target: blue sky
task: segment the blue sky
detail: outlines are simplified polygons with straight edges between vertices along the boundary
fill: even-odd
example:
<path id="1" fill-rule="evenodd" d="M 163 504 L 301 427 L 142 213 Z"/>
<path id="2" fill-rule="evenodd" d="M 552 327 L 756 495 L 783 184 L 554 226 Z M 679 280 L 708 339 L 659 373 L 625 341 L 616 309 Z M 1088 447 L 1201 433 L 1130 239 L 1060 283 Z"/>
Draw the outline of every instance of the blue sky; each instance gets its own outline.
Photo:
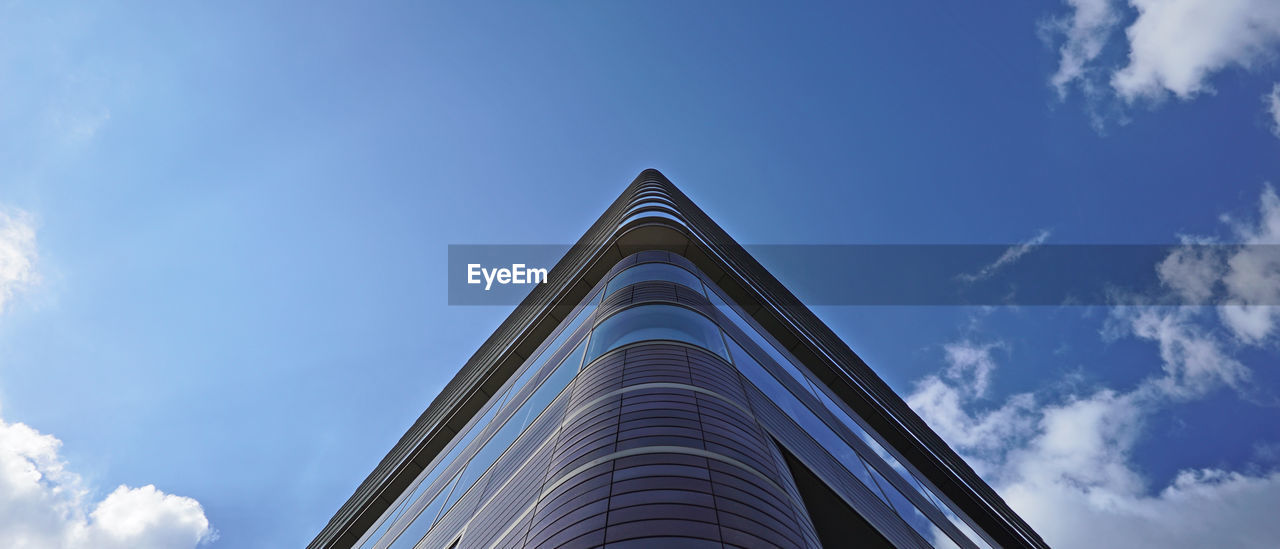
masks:
<path id="1" fill-rule="evenodd" d="M 572 243 L 643 167 L 658 167 L 741 243 L 1018 244 L 1047 232 L 1047 243 L 1179 243 L 1184 238 L 1275 244 L 1280 238 L 1280 205 L 1269 185 L 1280 177 L 1280 8 L 1266 0 L 1083 0 L 975 5 L 913 0 L 863 7 L 671 2 L 468 6 L 404 3 L 5 2 L 0 17 L 0 545 L 43 547 L 283 547 L 307 543 L 510 309 L 445 305 L 448 244 Z M 817 312 L 943 435 L 1055 546 L 1198 546 L 1227 530 L 1241 546 L 1271 546 L 1280 535 L 1270 510 L 1280 506 L 1280 377 L 1273 309 L 965 308 L 960 307 L 820 307 Z M 1175 294 L 1209 283 L 1248 303 L 1275 303 L 1277 262 L 1234 256 L 1175 262 L 1164 280 Z"/>

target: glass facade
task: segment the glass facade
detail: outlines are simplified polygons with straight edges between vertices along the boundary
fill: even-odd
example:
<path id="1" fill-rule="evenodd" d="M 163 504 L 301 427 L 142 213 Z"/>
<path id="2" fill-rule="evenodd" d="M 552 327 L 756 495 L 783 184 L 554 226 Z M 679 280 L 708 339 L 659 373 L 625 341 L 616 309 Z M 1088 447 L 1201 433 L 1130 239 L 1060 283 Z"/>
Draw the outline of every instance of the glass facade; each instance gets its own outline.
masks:
<path id="1" fill-rule="evenodd" d="M 843 464 L 879 498 L 887 504 L 914 530 L 936 547 L 947 547 L 968 542 L 983 549 L 991 549 L 992 545 L 954 510 L 942 503 L 943 496 L 925 487 L 856 417 L 846 406 L 839 405 L 822 383 L 804 374 L 799 363 L 739 308 L 730 305 L 714 286 L 708 283 L 706 291 L 712 302 L 737 329 L 792 379 L 799 390 L 784 388 L 775 375 L 766 375 L 755 360 L 735 346 L 735 355 L 740 352 L 748 357 L 738 363 L 739 369 L 759 388 L 784 407 L 826 449 Z M 815 410 L 832 418 L 849 433 L 840 437 L 833 432 L 837 427 L 813 415 Z M 799 404 L 799 394 L 813 396 L 813 405 Z M 904 495 L 903 489 L 914 492 L 910 498 Z M 890 481 L 885 475 L 893 475 L 897 481 Z M 863 468 L 854 460 L 857 455 Z M 931 521 L 926 512 L 936 517 Z"/>
<path id="2" fill-rule="evenodd" d="M 646 169 L 593 226 L 465 366 L 314 540 L 314 549 L 561 547 L 573 548 L 674 546 L 811 548 L 843 545 L 847 539 L 868 547 L 1046 547 L 1042 540 L 900 400 L 884 397 L 889 388 L 810 311 L 785 305 L 792 296 L 778 282 L 662 175 Z M 578 300 L 574 310 L 560 318 L 558 311 Z"/>
<path id="3" fill-rule="evenodd" d="M 501 453 L 568 383 L 581 365 L 586 335 L 583 325 L 595 312 L 601 293 L 595 290 L 568 320 L 562 323 L 556 338 L 525 364 L 516 377 L 492 398 L 485 412 L 458 435 L 448 451 L 420 474 L 412 491 L 381 518 L 379 527 L 365 537 L 360 547 L 369 549 L 412 547 L 426 534 L 439 516 L 443 514 L 468 490 Z M 575 345 L 573 352 L 564 357 L 529 397 L 524 395 L 531 380 L 544 373 L 551 362 L 569 342 Z M 466 465 L 446 482 L 441 481 L 440 475 L 465 454 L 473 454 L 466 461 Z M 477 450 L 471 447 L 481 444 L 474 439 L 492 429 L 496 417 L 506 417 L 501 428 L 487 438 Z M 523 403 L 513 411 L 504 409 L 509 400 L 524 398 Z"/>
<path id="4" fill-rule="evenodd" d="M 613 349 L 641 341 L 666 340 L 693 344 L 709 350 L 721 356 L 726 356 L 723 341 L 716 325 L 703 315 L 685 307 L 661 304 L 647 304 L 623 310 L 605 319 L 594 329 L 588 354 L 588 362 Z"/>
<path id="5" fill-rule="evenodd" d="M 871 494 L 907 526 L 935 547 L 968 546 L 988 549 L 992 547 L 941 495 L 924 486 L 847 407 L 839 404 L 821 384 L 804 373 L 805 368 L 707 280 L 685 267 L 657 261 L 636 264 L 601 282 L 571 317 L 563 321 L 556 338 L 523 366 L 501 391 L 493 396 L 485 411 L 457 436 L 450 449 L 425 470 L 398 503 L 392 506 L 362 543 L 361 548 L 414 548 L 464 495 L 481 484 L 477 482 L 566 388 L 586 365 L 615 349 L 648 341 L 678 342 L 705 349 L 733 364 L 744 379 L 760 390 Z M 674 282 L 705 295 L 720 318 L 715 320 L 687 306 L 671 303 L 643 303 L 618 310 L 596 319 L 598 301 L 622 289 L 649 282 Z"/>

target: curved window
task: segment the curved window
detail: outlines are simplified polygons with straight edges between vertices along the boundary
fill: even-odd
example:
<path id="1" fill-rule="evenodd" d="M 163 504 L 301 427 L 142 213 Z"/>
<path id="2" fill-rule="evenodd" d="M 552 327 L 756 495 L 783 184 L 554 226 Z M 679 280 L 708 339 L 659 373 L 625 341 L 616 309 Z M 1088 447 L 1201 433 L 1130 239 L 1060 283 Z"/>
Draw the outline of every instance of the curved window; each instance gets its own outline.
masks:
<path id="1" fill-rule="evenodd" d="M 727 359 L 724 344 L 718 327 L 706 317 L 689 309 L 673 305 L 644 305 L 624 310 L 602 321 L 593 331 L 584 364 L 611 350 L 630 343 L 647 340 L 673 340 L 692 344 L 706 349 Z"/>
<path id="2" fill-rule="evenodd" d="M 673 209 L 677 209 L 676 204 L 666 197 L 661 195 L 653 194 L 645 196 L 637 196 L 633 198 L 629 209 L 634 209 L 637 207 L 647 205 L 659 205 Z"/>
<path id="3" fill-rule="evenodd" d="M 649 210 L 636 213 L 624 219 L 618 226 L 623 227 L 635 221 L 651 218 L 660 218 L 669 220 L 674 222 L 681 227 L 687 227 L 684 221 L 672 215 L 665 212 L 654 210 Z"/>
<path id="4" fill-rule="evenodd" d="M 658 262 L 640 264 L 619 272 L 607 285 L 605 291 L 606 296 L 621 288 L 643 281 L 668 281 L 683 285 L 701 293 L 701 282 L 697 276 L 686 270 L 671 264 Z"/>

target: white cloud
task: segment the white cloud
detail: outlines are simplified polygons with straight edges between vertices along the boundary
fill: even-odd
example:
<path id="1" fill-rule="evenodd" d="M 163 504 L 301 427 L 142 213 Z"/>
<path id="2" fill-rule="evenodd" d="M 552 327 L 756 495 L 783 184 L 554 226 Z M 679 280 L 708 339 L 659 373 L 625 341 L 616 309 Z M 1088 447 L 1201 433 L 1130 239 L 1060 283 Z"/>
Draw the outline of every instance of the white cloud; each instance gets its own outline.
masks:
<path id="1" fill-rule="evenodd" d="M 1267 56 L 1271 48 L 1280 42 L 1280 4 L 1272 0 L 1130 0 L 1131 5 L 1138 10 L 1138 17 L 1126 31 L 1130 49 L 1128 65 L 1113 74 L 1111 84 L 1119 95 L 1129 101 L 1139 98 L 1157 98 L 1168 91 L 1184 100 L 1210 88 L 1206 81 L 1211 74 L 1232 65 L 1249 68 Z"/>
<path id="2" fill-rule="evenodd" d="M 934 430 L 956 449 L 1051 546 L 1064 548 L 1119 547 L 1271 547 L 1280 536 L 1280 524 L 1271 516 L 1280 503 L 1280 473 L 1250 475 L 1214 469 L 1181 471 L 1175 480 L 1157 491 L 1150 491 L 1147 480 L 1132 463 L 1132 449 L 1141 436 L 1145 417 L 1162 404 L 1162 393 L 1141 388 L 1127 394 L 1105 389 L 1065 398 L 1062 402 L 1038 407 L 1032 394 L 1016 394 L 995 410 L 972 412 L 973 399 L 960 385 L 973 381 L 971 377 L 950 383 L 937 376 L 927 376 L 906 399 Z"/>
<path id="3" fill-rule="evenodd" d="M 1006 486 L 1000 490 L 1004 497 L 1052 546 L 1060 548 L 1123 547 L 1199 548 L 1206 547 L 1271 548 L 1280 537 L 1280 524 L 1274 519 L 1274 510 L 1280 507 L 1280 474 L 1253 476 L 1211 469 L 1196 471 L 1183 471 L 1175 481 L 1153 496 L 1127 490 L 1081 489 L 1064 482 L 1045 483 L 1030 479 Z"/>
<path id="4" fill-rule="evenodd" d="M 1276 83 L 1269 93 L 1263 96 L 1263 101 L 1267 112 L 1270 116 L 1269 126 L 1272 132 L 1276 137 L 1280 138 L 1280 83 Z"/>
<path id="5" fill-rule="evenodd" d="M 1215 468 L 1182 470 L 1165 486 L 1152 486 L 1132 458 L 1147 418 L 1158 410 L 1199 398 L 1226 386 L 1246 394 L 1252 371 L 1232 355 L 1232 340 L 1260 345 L 1275 332 L 1274 303 L 1280 302 L 1280 260 L 1274 250 L 1280 241 L 1280 198 L 1268 185 L 1261 194 L 1258 220 L 1225 219 L 1242 246 L 1202 246 L 1214 242 L 1208 238 L 1184 237 L 1183 244 L 1156 267 L 1162 282 L 1184 299 L 1202 302 L 1222 290 L 1238 307 L 1125 307 L 1112 310 L 1102 331 L 1106 337 L 1134 337 L 1154 344 L 1161 364 L 1127 392 L 1108 388 L 1076 389 L 1077 385 L 1061 382 L 1051 393 L 1069 392 L 1058 398 L 1028 393 L 1016 394 L 993 406 L 984 399 L 998 366 L 992 351 L 1005 344 L 979 344 L 967 339 L 944 346 L 945 369 L 920 380 L 905 401 L 944 439 L 1053 547 L 1274 547 L 1280 532 L 1274 513 L 1280 506 L 1280 470 L 1246 473 Z M 1273 441 L 1261 441 L 1254 453 L 1274 457 Z"/>
<path id="6" fill-rule="evenodd" d="M 121 485 L 100 501 L 93 501 L 89 489 L 78 475 L 68 470 L 59 453 L 61 441 L 21 423 L 9 423 L 0 417 L 0 546 L 9 549 L 163 549 L 190 548 L 216 537 L 200 504 L 194 499 L 163 493 L 151 485 L 135 488 Z M 0 310 L 16 293 L 39 281 L 36 266 L 36 235 L 30 215 L 19 210 L 0 209 Z"/>
<path id="7" fill-rule="evenodd" d="M 193 499 L 163 493 L 150 485 L 139 488 L 120 486 L 99 502 L 91 501 L 90 494 L 79 476 L 67 470 L 65 462 L 59 457 L 60 441 L 51 435 L 42 434 L 22 423 L 9 423 L 0 418 L 0 547 L 17 549 L 32 548 L 93 549 L 136 548 L 189 548 L 213 539 L 215 535 L 199 503 Z"/>
<path id="8" fill-rule="evenodd" d="M 1068 16 L 1051 21 L 1044 29 L 1061 38 L 1058 68 L 1048 81 L 1063 100 L 1071 87 L 1079 87 L 1088 101 L 1093 124 L 1100 129 L 1105 123 L 1098 113 L 1100 102 L 1106 98 L 1117 98 L 1128 104 L 1144 99 L 1157 101 L 1171 94 L 1185 101 L 1213 89 L 1210 81 L 1213 74 L 1232 67 L 1252 69 L 1275 58 L 1280 39 L 1280 2 L 1272 0 L 1078 0 L 1065 0 L 1071 10 Z M 1103 53 L 1111 39 L 1126 21 L 1123 45 L 1128 53 L 1123 66 L 1110 64 Z M 1264 100 L 1276 124 L 1274 131 L 1280 136 L 1280 88 L 1279 84 Z"/>
<path id="9" fill-rule="evenodd" d="M 1268 184 L 1260 197 L 1259 218 L 1256 224 L 1236 224 L 1236 233 L 1245 244 L 1227 260 L 1227 270 L 1221 278 L 1228 292 L 1228 305 L 1221 308 L 1221 315 L 1224 322 L 1242 342 L 1256 344 L 1263 342 L 1274 332 L 1280 312 L 1280 308 L 1272 304 L 1280 303 L 1280 198 Z"/>
<path id="10" fill-rule="evenodd" d="M 1066 39 L 1059 50 L 1060 56 L 1059 68 L 1049 81 L 1056 89 L 1061 100 L 1067 96 L 1069 84 L 1076 83 L 1087 85 L 1093 81 L 1086 76 L 1090 70 L 1089 66 L 1101 53 L 1110 35 L 1119 21 L 1118 15 L 1113 8 L 1110 0 L 1066 0 L 1073 10 L 1071 18 L 1054 21 L 1051 26 L 1065 35 Z"/>
<path id="11" fill-rule="evenodd" d="M 1141 390 L 1155 390 L 1162 396 L 1184 399 L 1198 397 L 1222 385 L 1238 388 L 1250 378 L 1250 371 L 1241 363 L 1228 355 L 1221 340 L 1195 322 L 1200 309 L 1180 307 L 1118 308 L 1111 317 L 1125 323 L 1134 336 L 1157 343 L 1164 375 L 1150 377 Z"/>
<path id="12" fill-rule="evenodd" d="M 1060 99 L 1065 99 L 1069 84 L 1074 82 L 1087 83 L 1092 82 L 1087 77 L 1090 63 L 1100 55 L 1119 19 L 1109 0 L 1066 0 L 1073 10 L 1070 18 L 1053 21 L 1053 26 L 1067 37 L 1062 44 L 1057 72 L 1050 78 L 1050 82 L 1057 91 Z"/>
<path id="13" fill-rule="evenodd" d="M 1183 237 L 1184 246 L 1175 250 L 1157 265 L 1157 272 L 1161 282 L 1172 289 L 1188 304 L 1207 304 L 1218 286 L 1224 269 L 1223 258 L 1218 255 L 1217 249 L 1211 246 L 1211 242 Z"/>
<path id="14" fill-rule="evenodd" d="M 1233 230 L 1238 245 L 1213 245 L 1213 240 L 1206 237 L 1183 237 L 1184 245 L 1176 249 L 1157 266 L 1157 272 L 1162 283 L 1170 288 L 1188 304 L 1225 303 L 1216 309 L 1223 324 L 1242 343 L 1260 345 L 1269 340 L 1280 321 L 1280 261 L 1280 198 L 1270 185 L 1265 185 L 1259 199 L 1257 221 L 1239 220 L 1226 215 L 1222 218 Z"/>
<path id="15" fill-rule="evenodd" d="M 1030 413 L 1036 405 L 1034 396 L 1030 394 L 1020 394 L 1009 399 L 1000 408 L 970 415 L 965 409 L 971 405 L 972 397 L 968 392 L 936 376 L 927 376 L 917 384 L 916 390 L 907 396 L 906 402 L 924 418 L 939 436 L 954 446 L 981 453 L 998 452 L 1013 441 L 1023 438 L 1033 430 L 1034 425 Z"/>
<path id="16" fill-rule="evenodd" d="M 4 310 L 5 306 L 17 292 L 28 287 L 38 281 L 35 265 L 36 261 L 36 244 L 35 231 L 32 216 L 21 210 L 0 208 L 0 313 Z"/>
<path id="17" fill-rule="evenodd" d="M 975 396 L 984 396 L 989 387 L 991 375 L 995 368 L 995 362 L 991 354 L 992 349 L 1004 346 L 998 343 L 982 344 L 976 344 L 969 341 L 964 341 L 945 345 L 944 350 L 949 367 L 946 372 L 949 377 L 959 380 L 965 379 L 969 380 L 968 387 Z"/>
<path id="18" fill-rule="evenodd" d="M 983 267 L 979 272 L 972 274 L 962 274 L 957 277 L 968 282 L 972 282 L 990 277 L 1000 269 L 1015 262 L 1038 246 L 1044 243 L 1049 237 L 1051 233 L 1048 229 L 1042 229 L 1038 234 L 1028 241 L 1007 248 L 996 261 Z"/>

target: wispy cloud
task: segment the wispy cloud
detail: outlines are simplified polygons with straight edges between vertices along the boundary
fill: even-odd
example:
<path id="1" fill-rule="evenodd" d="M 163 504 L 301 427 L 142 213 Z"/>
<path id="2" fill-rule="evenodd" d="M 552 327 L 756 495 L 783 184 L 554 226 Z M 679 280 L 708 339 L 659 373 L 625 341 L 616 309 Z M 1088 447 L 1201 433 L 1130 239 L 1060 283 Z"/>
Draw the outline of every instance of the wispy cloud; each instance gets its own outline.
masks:
<path id="1" fill-rule="evenodd" d="M 1280 83 L 1276 83 L 1272 88 L 1270 92 L 1264 95 L 1263 99 L 1267 114 L 1270 116 L 1269 122 L 1269 126 L 1272 132 L 1276 137 L 1280 138 Z"/>
<path id="2" fill-rule="evenodd" d="M 1112 4 L 1112 0 L 1066 0 L 1073 10 L 1071 16 L 1052 20 L 1044 29 L 1050 34 L 1061 33 L 1065 38 L 1059 49 L 1059 68 L 1050 78 L 1051 85 L 1056 89 L 1060 100 L 1066 99 L 1072 85 L 1089 86 L 1096 80 L 1088 74 L 1096 70 L 1091 67 L 1092 62 L 1100 55 L 1119 21 L 1119 16 Z M 1081 89 L 1087 96 L 1095 93 L 1093 87 L 1085 87 Z"/>
<path id="3" fill-rule="evenodd" d="M 0 314 L 4 311 L 5 307 L 16 293 L 31 286 L 39 280 L 35 266 L 37 257 L 34 223 L 30 214 L 21 209 L 0 207 Z"/>
<path id="4" fill-rule="evenodd" d="M 976 282 L 990 277 L 1003 268 L 1017 261 L 1038 246 L 1044 243 L 1050 237 L 1051 233 L 1048 229 L 1042 229 L 1038 234 L 1029 240 L 1014 246 L 1009 247 L 997 260 L 974 273 L 961 273 L 957 278 L 969 282 Z"/>
<path id="5" fill-rule="evenodd" d="M 1239 247 L 1203 247 L 1195 244 L 1213 241 L 1211 237 L 1183 237 L 1184 245 L 1164 259 L 1157 269 L 1161 282 L 1191 302 L 1200 302 L 1220 289 L 1224 293 L 1226 305 L 1217 309 L 1224 323 L 1239 341 L 1256 345 L 1269 338 L 1280 324 L 1280 308 L 1270 304 L 1280 303 L 1280 198 L 1269 184 L 1260 193 L 1257 220 L 1243 220 L 1223 215 L 1223 220 L 1232 228 L 1233 236 Z"/>

